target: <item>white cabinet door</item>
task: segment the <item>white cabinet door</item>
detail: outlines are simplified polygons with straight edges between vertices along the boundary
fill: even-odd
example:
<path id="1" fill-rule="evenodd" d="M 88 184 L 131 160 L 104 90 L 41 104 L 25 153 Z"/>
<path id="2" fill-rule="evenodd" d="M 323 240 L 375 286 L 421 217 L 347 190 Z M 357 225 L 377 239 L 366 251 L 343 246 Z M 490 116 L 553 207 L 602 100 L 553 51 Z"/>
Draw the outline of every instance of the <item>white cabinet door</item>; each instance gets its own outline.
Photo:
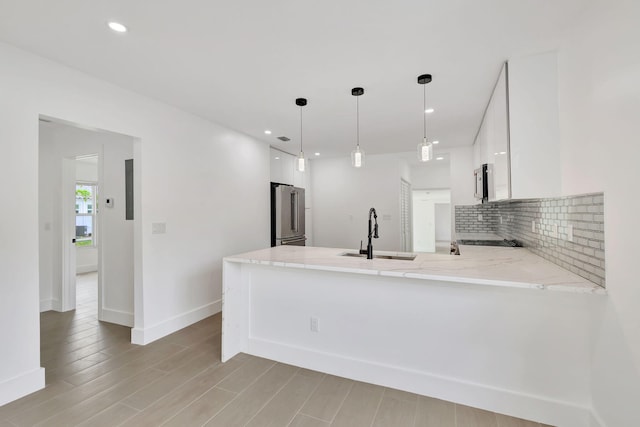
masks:
<path id="1" fill-rule="evenodd" d="M 508 72 L 510 145 L 512 198 L 531 198 L 556 197 L 560 195 L 561 181 L 561 168 L 559 146 L 560 139 L 557 76 L 557 56 L 554 51 L 509 61 Z"/>
<path id="2" fill-rule="evenodd" d="M 270 151 L 270 181 L 284 184 L 295 185 L 294 180 L 295 157 L 287 153 L 271 148 Z"/>
<path id="3" fill-rule="evenodd" d="M 270 150 L 270 178 L 271 182 L 283 183 L 282 162 L 281 158 L 283 154 L 279 151 L 272 148 Z"/>
<path id="4" fill-rule="evenodd" d="M 489 150 L 490 163 L 493 163 L 493 172 L 494 200 L 504 200 L 510 198 L 509 159 L 509 140 L 508 117 L 507 84 L 507 66 L 505 65 L 502 69 L 501 73 L 491 99 L 490 112 L 491 143 Z"/>
<path id="5" fill-rule="evenodd" d="M 488 105 L 474 145 L 474 168 L 478 168 L 483 164 L 490 165 L 491 180 L 493 187 L 489 192 L 489 201 L 503 200 L 510 198 L 509 159 L 508 109 L 507 90 L 507 70 L 505 65 L 502 69 Z"/>

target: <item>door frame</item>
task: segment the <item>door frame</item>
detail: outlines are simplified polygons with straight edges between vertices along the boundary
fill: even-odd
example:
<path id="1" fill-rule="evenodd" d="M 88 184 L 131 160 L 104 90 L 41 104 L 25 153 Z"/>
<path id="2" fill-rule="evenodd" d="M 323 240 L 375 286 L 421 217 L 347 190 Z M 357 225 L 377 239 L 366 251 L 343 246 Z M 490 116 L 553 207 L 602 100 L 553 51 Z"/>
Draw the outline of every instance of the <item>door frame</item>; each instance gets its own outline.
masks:
<path id="1" fill-rule="evenodd" d="M 76 174 L 76 159 L 64 157 L 61 163 L 61 219 L 60 217 L 62 234 L 61 239 L 62 258 L 61 303 L 61 311 L 64 312 L 76 309 L 76 270 L 75 219 L 75 196 Z"/>

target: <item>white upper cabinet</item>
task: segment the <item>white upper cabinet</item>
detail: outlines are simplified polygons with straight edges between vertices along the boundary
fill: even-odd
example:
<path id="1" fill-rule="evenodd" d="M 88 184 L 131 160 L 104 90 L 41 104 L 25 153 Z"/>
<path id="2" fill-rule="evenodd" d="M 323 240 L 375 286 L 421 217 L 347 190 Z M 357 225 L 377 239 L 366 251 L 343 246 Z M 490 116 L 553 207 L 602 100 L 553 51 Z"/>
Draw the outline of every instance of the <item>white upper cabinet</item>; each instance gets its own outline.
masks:
<path id="1" fill-rule="evenodd" d="M 270 174 L 271 182 L 274 182 L 291 185 L 302 188 L 306 188 L 308 187 L 307 183 L 309 174 L 308 170 L 303 173 L 297 171 L 296 167 L 297 157 L 287 153 L 271 148 L 270 151 Z M 310 166 L 309 161 L 307 161 L 307 166 Z"/>
<path id="2" fill-rule="evenodd" d="M 557 52 L 549 52 L 509 61 L 508 74 L 511 176 L 512 198 L 538 198 L 559 196 L 561 191 L 561 169 L 559 147 L 559 137 L 560 139 L 557 79 Z"/>
<path id="3" fill-rule="evenodd" d="M 489 191 L 490 201 L 510 199 L 509 172 L 509 139 L 508 116 L 507 83 L 507 67 L 505 63 L 501 71 L 488 105 L 474 144 L 474 167 L 479 168 L 483 163 L 491 166 L 493 189 Z"/>

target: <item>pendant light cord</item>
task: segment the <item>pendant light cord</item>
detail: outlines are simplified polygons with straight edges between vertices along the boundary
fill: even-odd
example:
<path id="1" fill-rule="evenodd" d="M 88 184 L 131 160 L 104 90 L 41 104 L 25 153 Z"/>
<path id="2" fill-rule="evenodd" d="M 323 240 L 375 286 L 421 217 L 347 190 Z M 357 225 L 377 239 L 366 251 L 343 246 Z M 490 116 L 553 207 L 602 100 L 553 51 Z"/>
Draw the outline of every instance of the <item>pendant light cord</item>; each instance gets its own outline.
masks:
<path id="1" fill-rule="evenodd" d="M 356 96 L 357 114 L 357 146 L 359 150 L 359 96 Z"/>
<path id="2" fill-rule="evenodd" d="M 423 84 L 423 91 L 424 89 L 423 96 L 423 104 L 424 132 L 424 139 L 426 143 L 427 132 L 426 105 L 426 84 Z"/>
<path id="3" fill-rule="evenodd" d="M 303 142 L 302 136 L 303 134 L 302 130 L 303 128 L 303 124 L 302 120 L 303 116 L 302 111 L 303 107 L 301 105 L 300 107 L 300 152 L 302 152 Z"/>

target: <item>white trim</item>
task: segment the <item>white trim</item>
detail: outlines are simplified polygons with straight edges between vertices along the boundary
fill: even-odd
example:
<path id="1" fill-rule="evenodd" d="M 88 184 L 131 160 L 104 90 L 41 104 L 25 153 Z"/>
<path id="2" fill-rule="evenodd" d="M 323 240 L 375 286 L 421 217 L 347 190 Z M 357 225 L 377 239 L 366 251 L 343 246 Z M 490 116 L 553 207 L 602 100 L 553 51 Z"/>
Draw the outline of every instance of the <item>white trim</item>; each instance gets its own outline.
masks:
<path id="1" fill-rule="evenodd" d="M 257 338 L 248 338 L 247 353 L 253 355 L 297 366 L 351 379 L 389 387 L 500 413 L 532 420 L 546 424 L 559 425 L 565 427 L 584 427 L 593 417 L 591 408 L 573 403 L 513 391 L 492 386 L 400 367 L 377 363 L 362 359 L 351 358 L 336 354 L 321 352 L 310 349 Z"/>
<path id="2" fill-rule="evenodd" d="M 184 313 L 172 317 L 164 321 L 147 328 L 132 328 L 131 340 L 133 344 L 145 345 L 179 330 L 199 321 L 204 319 L 221 311 L 222 305 L 221 299 Z"/>
<path id="3" fill-rule="evenodd" d="M 40 312 L 51 311 L 53 308 L 53 300 L 51 299 L 47 299 L 49 300 L 40 300 Z"/>
<path id="4" fill-rule="evenodd" d="M 47 299 L 45 300 L 40 300 L 40 312 L 51 311 L 56 311 L 61 312 L 61 305 L 60 300 L 56 299 Z"/>
<path id="5" fill-rule="evenodd" d="M 20 398 L 26 395 L 44 388 L 45 386 L 45 369 L 41 367 L 4 381 L 0 383 L 0 406 Z"/>
<path id="6" fill-rule="evenodd" d="M 114 309 L 110 309 L 103 307 L 102 310 L 102 314 L 100 320 L 105 322 L 112 323 L 120 325 L 129 327 L 133 327 L 134 323 L 134 317 L 133 313 Z"/>
<path id="7" fill-rule="evenodd" d="M 76 170 L 75 158 L 63 158 L 61 165 L 61 226 L 62 234 L 61 243 L 62 262 L 61 307 L 62 311 L 68 311 L 76 309 L 76 244 L 71 242 L 75 237 L 75 204 Z"/>
<path id="8" fill-rule="evenodd" d="M 96 264 L 92 264 L 88 265 L 77 265 L 76 268 L 76 274 L 83 274 L 87 273 L 96 272 L 98 271 L 98 265 Z"/>

